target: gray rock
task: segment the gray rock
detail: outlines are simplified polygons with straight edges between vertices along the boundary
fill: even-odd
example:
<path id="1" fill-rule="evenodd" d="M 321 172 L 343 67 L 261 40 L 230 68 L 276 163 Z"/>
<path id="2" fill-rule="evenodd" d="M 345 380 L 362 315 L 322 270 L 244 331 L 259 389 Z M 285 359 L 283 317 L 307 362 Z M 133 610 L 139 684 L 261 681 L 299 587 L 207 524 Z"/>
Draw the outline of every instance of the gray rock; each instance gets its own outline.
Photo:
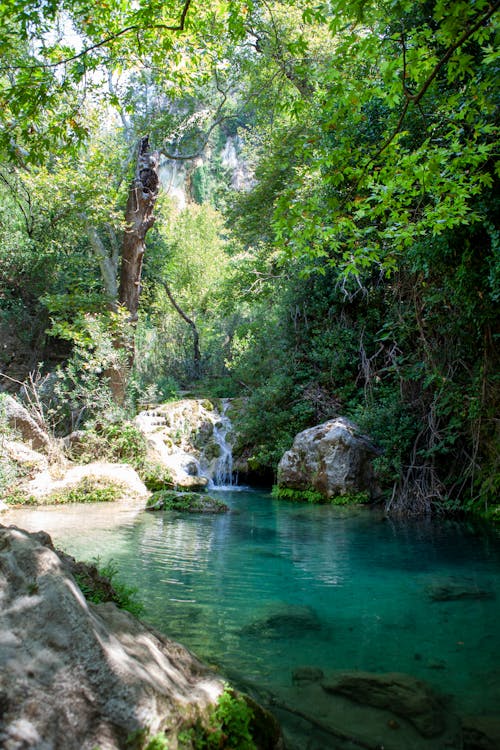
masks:
<path id="1" fill-rule="evenodd" d="M 324 678 L 324 672 L 320 668 L 311 666 L 302 666 L 293 670 L 292 675 L 292 684 L 301 685 L 308 683 L 318 682 Z"/>
<path id="2" fill-rule="evenodd" d="M 116 750 L 127 746 L 127 738 L 145 728 L 152 734 L 165 731 L 169 746 L 177 747 L 177 736 L 183 722 L 191 725 L 198 719 L 203 722 L 223 688 L 223 683 L 182 646 L 160 635 L 111 603 L 92 605 L 87 602 L 72 577 L 67 559 L 55 552 L 48 536 L 44 533 L 32 534 L 16 528 L 0 526 L 0 744 L 4 750 L 93 750 Z"/>
<path id="3" fill-rule="evenodd" d="M 410 722 L 422 736 L 428 738 L 441 735 L 446 728 L 445 715 L 442 704 L 429 686 L 425 683 L 412 676 L 400 673 L 392 673 L 380 674 L 365 672 L 345 672 L 336 678 L 322 683 L 323 689 L 328 693 L 342 695 L 357 703 L 380 709 L 389 710 L 395 714 L 404 718 Z"/>
<path id="4" fill-rule="evenodd" d="M 305 636 L 311 631 L 317 631 L 321 629 L 321 623 L 316 613 L 312 608 L 305 606 L 283 604 L 272 608 L 263 617 L 256 620 L 243 628 L 242 634 L 269 639 L 278 639 Z"/>
<path id="5" fill-rule="evenodd" d="M 460 580 L 452 579 L 437 582 L 429 585 L 426 589 L 428 596 L 432 601 L 449 601 L 488 600 L 495 599 L 495 592 L 491 590 L 478 588 L 474 581 L 465 579 Z"/>
<path id="6" fill-rule="evenodd" d="M 48 451 L 51 444 L 51 439 L 47 432 L 39 425 L 24 406 L 12 396 L 5 396 L 3 402 L 3 406 L 6 419 L 10 427 L 20 433 L 23 440 L 31 443 L 31 447 L 35 450 L 41 450 Z"/>
<path id="7" fill-rule="evenodd" d="M 286 488 L 301 490 L 313 489 L 321 493 L 325 498 L 366 491 L 371 492 L 374 487 L 374 478 L 371 460 L 382 452 L 367 437 L 360 433 L 356 425 L 345 418 L 340 417 L 303 431 L 296 436 L 291 449 L 284 454 L 278 465 L 278 486 Z"/>

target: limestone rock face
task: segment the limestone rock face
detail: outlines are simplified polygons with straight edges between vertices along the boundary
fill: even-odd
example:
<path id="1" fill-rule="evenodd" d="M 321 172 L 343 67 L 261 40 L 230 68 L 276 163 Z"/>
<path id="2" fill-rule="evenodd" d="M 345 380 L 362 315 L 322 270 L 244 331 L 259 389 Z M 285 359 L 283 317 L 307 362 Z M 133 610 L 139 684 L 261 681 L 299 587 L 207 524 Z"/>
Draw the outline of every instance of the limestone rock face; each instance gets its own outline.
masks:
<path id="1" fill-rule="evenodd" d="M 135 423 L 145 436 L 147 441 L 150 460 L 160 463 L 170 470 L 174 481 L 177 485 L 194 491 L 204 489 L 217 472 L 217 465 L 221 455 L 221 448 L 217 440 L 218 427 L 223 418 L 217 405 L 206 399 L 183 399 L 143 411 L 135 418 Z"/>
<path id="2" fill-rule="evenodd" d="M 51 493 L 75 487 L 84 479 L 114 483 L 123 488 L 123 497 L 132 497 L 142 502 L 150 494 L 134 469 L 126 464 L 115 464 L 104 462 L 94 462 L 89 464 L 68 466 L 63 466 L 57 474 L 53 468 L 48 468 L 40 472 L 32 479 L 24 484 L 25 493 L 34 497 L 42 504 Z"/>
<path id="3" fill-rule="evenodd" d="M 93 750 L 115 750 L 127 746 L 127 738 L 146 727 L 151 734 L 166 730 L 170 748 L 177 747 L 176 734 L 183 719 L 190 721 L 201 718 L 223 689 L 221 681 L 216 678 L 183 647 L 153 632 L 133 617 L 109 603 L 97 605 L 87 603 L 71 575 L 69 563 L 54 551 L 49 537 L 44 533 L 32 534 L 16 528 L 0 526 L 0 746 L 5 750 Z"/>
<path id="4" fill-rule="evenodd" d="M 21 403 L 11 396 L 6 396 L 3 402 L 3 406 L 5 411 L 5 416 L 10 427 L 18 431 L 21 435 L 23 440 L 30 443 L 33 450 L 49 450 L 51 441 L 49 436 L 33 418 L 25 407 Z"/>
<path id="5" fill-rule="evenodd" d="M 284 454 L 278 465 L 278 486 L 299 490 L 314 489 L 327 498 L 347 494 L 373 490 L 374 478 L 371 460 L 381 452 L 366 436 L 361 434 L 355 424 L 344 418 L 340 417 L 303 431 L 296 436 L 291 449 Z"/>

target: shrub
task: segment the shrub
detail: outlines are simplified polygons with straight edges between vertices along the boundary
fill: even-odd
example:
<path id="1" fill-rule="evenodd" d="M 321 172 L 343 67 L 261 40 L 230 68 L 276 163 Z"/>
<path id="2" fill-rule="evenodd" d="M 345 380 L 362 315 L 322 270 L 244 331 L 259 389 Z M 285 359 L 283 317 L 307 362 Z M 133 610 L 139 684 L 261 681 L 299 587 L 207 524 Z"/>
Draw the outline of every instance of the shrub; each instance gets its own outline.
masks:
<path id="1" fill-rule="evenodd" d="M 156 492 L 165 489 L 172 489 L 175 485 L 172 475 L 166 467 L 159 463 L 145 462 L 139 470 L 139 474 L 147 489 L 152 492 Z"/>
<path id="2" fill-rule="evenodd" d="M 95 460 L 103 460 L 113 462 L 129 463 L 135 468 L 140 468 L 144 464 L 146 453 L 146 440 L 141 431 L 131 422 L 114 422 L 102 423 L 94 422 L 84 433 L 78 441 L 77 456 L 73 456 L 83 463 L 89 463 Z"/>
<path id="3" fill-rule="evenodd" d="M 257 750 L 257 746 L 253 740 L 250 727 L 253 716 L 253 712 L 243 696 L 237 694 L 227 686 L 220 696 L 217 704 L 209 716 L 208 727 L 204 727 L 199 723 L 193 727 L 180 733 L 178 738 L 180 749 L 189 747 L 195 750 L 253 750 Z"/>
<path id="4" fill-rule="evenodd" d="M 131 587 L 117 579 L 118 568 L 113 559 L 102 565 L 99 557 L 95 559 L 90 563 L 77 563 L 77 568 L 73 575 L 79 587 L 87 600 L 96 604 L 112 601 L 120 608 L 125 610 L 136 616 L 140 616 L 144 610 L 144 606 L 137 598 L 138 588 Z"/>
<path id="5" fill-rule="evenodd" d="M 277 486 L 275 484 L 272 489 L 271 494 L 275 499 L 286 500 L 297 502 L 307 502 L 315 504 L 319 504 L 327 502 L 326 498 L 322 494 L 313 489 L 301 490 Z"/>

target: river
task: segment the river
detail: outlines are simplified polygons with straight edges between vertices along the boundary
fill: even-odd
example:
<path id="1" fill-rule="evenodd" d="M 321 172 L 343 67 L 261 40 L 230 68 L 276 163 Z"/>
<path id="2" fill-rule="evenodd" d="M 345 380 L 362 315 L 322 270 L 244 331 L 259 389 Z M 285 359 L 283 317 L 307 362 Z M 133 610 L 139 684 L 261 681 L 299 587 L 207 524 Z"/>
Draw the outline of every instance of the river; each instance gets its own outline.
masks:
<path id="1" fill-rule="evenodd" d="M 405 672 L 426 680 L 442 693 L 452 694 L 455 708 L 460 714 L 495 714 L 500 704 L 500 627 L 500 586 L 500 534 L 462 521 L 395 521 L 369 509 L 303 505 L 273 500 L 268 493 L 253 491 L 214 492 L 232 507 L 229 513 L 215 516 L 183 515 L 173 512 L 146 513 L 133 505 L 73 506 L 19 510 L 3 515 L 2 522 L 51 533 L 56 545 L 80 559 L 115 560 L 122 580 L 137 587 L 145 607 L 145 619 L 233 679 L 273 691 L 291 683 L 292 670 L 302 666 L 382 672 Z"/>

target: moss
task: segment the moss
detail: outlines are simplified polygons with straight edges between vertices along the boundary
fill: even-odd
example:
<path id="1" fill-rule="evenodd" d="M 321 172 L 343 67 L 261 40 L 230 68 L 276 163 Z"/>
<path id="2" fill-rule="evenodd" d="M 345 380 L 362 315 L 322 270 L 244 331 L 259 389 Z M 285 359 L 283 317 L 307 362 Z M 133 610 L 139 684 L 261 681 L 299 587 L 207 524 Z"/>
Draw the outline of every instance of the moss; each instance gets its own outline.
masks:
<path id="1" fill-rule="evenodd" d="M 2 498 L 7 504 L 16 505 L 57 505 L 79 503 L 113 502 L 119 499 L 124 493 L 124 486 L 103 478 L 85 477 L 78 484 L 52 492 L 42 497 L 36 497 L 32 495 L 27 495 L 18 489 Z"/>
<path id="2" fill-rule="evenodd" d="M 347 505 L 364 504 L 369 503 L 370 497 L 368 492 L 364 491 L 365 492 L 352 493 L 348 493 L 341 495 L 337 495 L 329 499 L 328 501 L 330 504 L 343 506 Z"/>
<path id="3" fill-rule="evenodd" d="M 184 492 L 172 490 L 161 490 L 154 493 L 148 500 L 147 505 L 147 509 L 152 510 L 172 510 L 190 513 L 219 513 L 229 511 L 229 507 L 217 499 L 203 493 L 193 492 Z"/>
<path id="4" fill-rule="evenodd" d="M 306 489 L 300 489 L 281 487 L 278 485 L 274 485 L 271 493 L 274 498 L 284 500 L 288 500 L 296 502 L 307 502 L 315 504 L 328 504 L 346 506 L 344 505 L 363 504 L 368 503 L 370 499 L 368 492 L 348 493 L 327 498 L 323 494 L 312 488 Z"/>

